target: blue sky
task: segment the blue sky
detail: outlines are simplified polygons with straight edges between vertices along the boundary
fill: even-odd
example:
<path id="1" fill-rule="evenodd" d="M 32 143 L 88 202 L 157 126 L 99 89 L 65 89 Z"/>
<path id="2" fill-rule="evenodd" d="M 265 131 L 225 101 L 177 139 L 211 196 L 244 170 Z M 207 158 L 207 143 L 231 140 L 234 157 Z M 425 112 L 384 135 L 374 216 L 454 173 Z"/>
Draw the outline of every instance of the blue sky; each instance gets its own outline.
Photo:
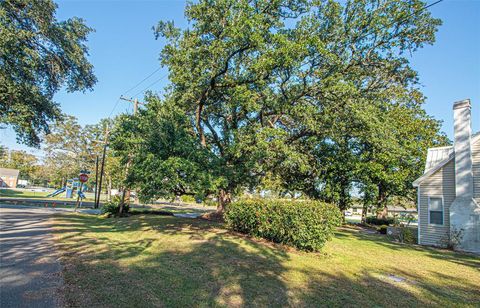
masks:
<path id="1" fill-rule="evenodd" d="M 161 66 L 158 58 L 165 41 L 154 39 L 152 28 L 160 20 L 173 20 L 177 26 L 184 27 L 188 26 L 183 13 L 186 1 L 167 0 L 149 1 L 68 1 L 58 1 L 57 19 L 61 20 L 74 16 L 84 18 L 89 26 L 97 30 L 89 37 L 90 59 L 94 66 L 98 82 L 92 92 L 80 93 L 70 93 L 60 92 L 55 97 L 64 112 L 76 116 L 81 124 L 92 124 L 103 118 L 108 117 L 113 109 L 113 114 L 132 110 L 132 105 L 124 101 L 118 102 L 118 97 Z M 412 55 L 411 64 L 419 73 L 423 92 L 427 97 L 425 108 L 429 114 L 443 121 L 443 129 L 451 139 L 453 133 L 452 118 L 452 102 L 470 97 L 473 105 L 472 115 L 474 131 L 480 131 L 480 0 L 445 0 L 430 9 L 434 16 L 442 19 L 443 23 L 437 34 L 437 42 L 418 51 Z M 168 83 L 166 68 L 162 68 L 140 85 L 125 95 L 130 97 L 138 93 L 137 97 L 142 98 L 142 90 L 153 83 L 150 90 L 159 91 Z M 14 131 L 4 128 L 0 133 L 0 143 L 14 149 L 24 149 L 34 153 L 39 152 L 15 143 Z"/>

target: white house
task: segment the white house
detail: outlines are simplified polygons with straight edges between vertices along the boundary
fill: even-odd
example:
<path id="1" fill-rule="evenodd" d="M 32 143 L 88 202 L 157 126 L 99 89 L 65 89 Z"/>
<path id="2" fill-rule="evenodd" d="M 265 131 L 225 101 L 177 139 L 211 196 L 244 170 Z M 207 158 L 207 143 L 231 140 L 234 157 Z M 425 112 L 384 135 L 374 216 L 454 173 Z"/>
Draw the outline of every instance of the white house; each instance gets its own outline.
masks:
<path id="1" fill-rule="evenodd" d="M 471 128 L 471 105 L 470 100 L 455 102 L 453 106 L 454 124 L 454 146 L 431 148 L 428 152 L 424 174 L 412 183 L 417 189 L 418 195 L 417 199 L 419 218 L 418 229 L 419 245 L 446 246 L 446 240 L 455 241 L 460 238 L 460 242 L 456 249 L 473 252 L 480 253 L 480 132 L 472 135 Z"/>

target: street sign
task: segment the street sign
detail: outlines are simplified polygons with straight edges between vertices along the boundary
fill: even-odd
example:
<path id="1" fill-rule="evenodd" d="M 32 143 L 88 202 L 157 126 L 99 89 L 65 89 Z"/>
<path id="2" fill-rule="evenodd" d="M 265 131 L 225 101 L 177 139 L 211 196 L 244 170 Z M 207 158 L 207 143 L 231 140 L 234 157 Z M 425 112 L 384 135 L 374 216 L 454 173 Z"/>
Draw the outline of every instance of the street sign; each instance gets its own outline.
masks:
<path id="1" fill-rule="evenodd" d="M 83 174 L 83 173 L 79 175 L 79 181 L 83 183 L 87 182 L 88 180 L 88 176 L 87 174 Z"/>

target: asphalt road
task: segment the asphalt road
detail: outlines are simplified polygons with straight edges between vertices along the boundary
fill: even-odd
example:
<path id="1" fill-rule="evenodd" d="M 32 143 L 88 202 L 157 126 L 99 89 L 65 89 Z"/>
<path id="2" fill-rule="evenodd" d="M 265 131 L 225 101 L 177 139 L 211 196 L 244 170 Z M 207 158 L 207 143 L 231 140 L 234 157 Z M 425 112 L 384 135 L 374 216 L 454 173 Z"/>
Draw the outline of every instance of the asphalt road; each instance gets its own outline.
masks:
<path id="1" fill-rule="evenodd" d="M 61 268 L 56 256 L 53 243 L 52 230 L 49 219 L 54 210 L 0 204 L 0 307 L 4 308 L 11 307 L 61 307 L 61 299 L 59 289 L 62 285 Z"/>

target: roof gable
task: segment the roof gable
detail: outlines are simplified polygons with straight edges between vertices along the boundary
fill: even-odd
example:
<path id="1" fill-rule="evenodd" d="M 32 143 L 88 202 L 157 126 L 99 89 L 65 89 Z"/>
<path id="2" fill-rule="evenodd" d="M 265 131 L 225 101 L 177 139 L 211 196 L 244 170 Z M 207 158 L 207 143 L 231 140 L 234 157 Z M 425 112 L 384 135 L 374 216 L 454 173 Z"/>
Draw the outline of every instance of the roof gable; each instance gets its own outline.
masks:
<path id="1" fill-rule="evenodd" d="M 5 176 L 14 176 L 18 177 L 19 173 L 19 170 L 17 169 L 4 168 L 0 168 L 0 175 Z"/>
<path id="2" fill-rule="evenodd" d="M 428 149 L 427 159 L 424 174 L 413 182 L 412 185 L 417 188 L 420 184 L 422 182 L 444 166 L 450 161 L 454 159 L 455 155 L 454 151 L 453 146 L 449 146 L 445 147 L 432 148 Z M 480 141 L 480 132 L 476 132 L 478 133 L 473 134 L 471 140 L 471 145 L 475 144 Z"/>
<path id="3" fill-rule="evenodd" d="M 432 148 L 428 149 L 427 156 L 424 173 L 428 172 L 431 169 L 435 168 L 439 163 L 448 158 L 453 154 L 454 150 L 453 146 L 448 146 L 444 147 Z"/>

